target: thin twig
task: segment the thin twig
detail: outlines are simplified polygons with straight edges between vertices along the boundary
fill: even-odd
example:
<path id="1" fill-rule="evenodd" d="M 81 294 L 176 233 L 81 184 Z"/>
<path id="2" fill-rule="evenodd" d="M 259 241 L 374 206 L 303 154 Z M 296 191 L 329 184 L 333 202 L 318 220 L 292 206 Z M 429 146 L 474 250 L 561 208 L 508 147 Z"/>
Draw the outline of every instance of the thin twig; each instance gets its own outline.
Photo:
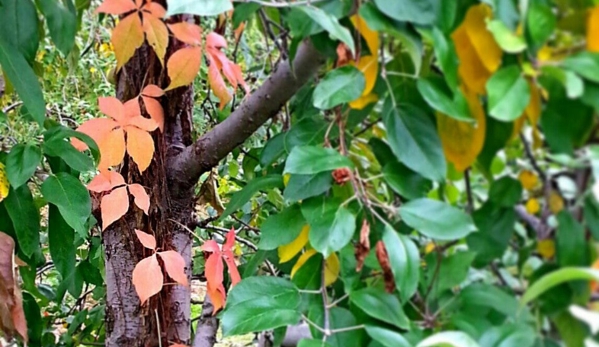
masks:
<path id="1" fill-rule="evenodd" d="M 473 212 L 474 207 L 472 191 L 471 187 L 470 174 L 471 169 L 469 168 L 465 170 L 464 175 L 465 182 L 466 186 L 467 200 L 467 213 L 470 214 Z"/>

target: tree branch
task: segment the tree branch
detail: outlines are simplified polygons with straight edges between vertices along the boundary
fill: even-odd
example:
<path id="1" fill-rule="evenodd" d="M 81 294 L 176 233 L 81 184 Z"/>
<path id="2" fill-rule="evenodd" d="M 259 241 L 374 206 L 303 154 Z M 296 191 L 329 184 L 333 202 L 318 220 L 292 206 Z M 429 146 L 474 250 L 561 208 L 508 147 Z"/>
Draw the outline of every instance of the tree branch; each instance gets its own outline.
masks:
<path id="1" fill-rule="evenodd" d="M 193 344 L 193 347 L 213 347 L 216 342 L 216 336 L 218 328 L 218 319 L 213 315 L 214 307 L 208 295 L 205 296 L 204 302 L 202 306 L 202 312 L 197 324 L 196 332 Z"/>
<path id="2" fill-rule="evenodd" d="M 169 164 L 170 181 L 174 184 L 177 190 L 182 193 L 195 185 L 201 174 L 208 171 L 236 147 L 241 144 L 269 119 L 277 114 L 283 105 L 314 75 L 325 60 L 324 56 L 316 50 L 310 42 L 304 41 L 299 47 L 293 63 L 293 70 L 288 61 L 281 61 L 268 79 L 254 92 L 247 99 L 243 104 L 232 113 L 229 117 L 202 136 L 193 144 L 187 147 L 179 154 L 173 158 Z"/>

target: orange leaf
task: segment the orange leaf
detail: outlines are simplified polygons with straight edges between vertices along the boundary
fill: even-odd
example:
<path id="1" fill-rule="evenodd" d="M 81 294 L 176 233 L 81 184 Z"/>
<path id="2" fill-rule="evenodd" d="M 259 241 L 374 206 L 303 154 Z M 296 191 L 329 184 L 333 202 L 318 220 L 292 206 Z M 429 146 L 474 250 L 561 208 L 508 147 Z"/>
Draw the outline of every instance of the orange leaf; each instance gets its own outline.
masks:
<path id="1" fill-rule="evenodd" d="M 158 3 L 156 2 L 149 2 L 142 7 L 142 10 L 149 12 L 151 15 L 157 18 L 161 18 L 165 17 L 166 13 L 166 11 L 164 7 Z"/>
<path id="2" fill-rule="evenodd" d="M 207 48 L 214 48 L 218 50 L 227 46 L 226 39 L 222 36 L 214 32 L 212 32 L 207 35 L 206 40 L 206 44 Z"/>
<path id="3" fill-rule="evenodd" d="M 234 255 L 232 250 L 235 244 L 235 231 L 232 227 L 231 230 L 227 233 L 226 237 L 226 241 L 223 247 L 223 257 L 227 265 L 229 273 L 231 277 L 232 285 L 234 285 L 241 281 L 241 278 L 236 265 Z"/>
<path id="4" fill-rule="evenodd" d="M 142 95 L 156 98 L 160 97 L 164 95 L 164 91 L 159 87 L 156 85 L 152 84 L 145 86 L 142 91 Z"/>
<path id="5" fill-rule="evenodd" d="M 106 115 L 112 118 L 121 125 L 123 125 L 126 113 L 125 111 L 125 107 L 120 100 L 114 97 L 99 97 L 98 102 L 99 110 Z"/>
<path id="6" fill-rule="evenodd" d="M 187 44 L 197 46 L 201 45 L 202 38 L 201 33 L 202 33 L 201 28 L 197 25 L 191 23 L 185 22 L 180 22 L 173 24 L 168 24 L 168 27 L 173 34 L 176 39 Z"/>
<path id="7" fill-rule="evenodd" d="M 86 121 L 76 130 L 89 136 L 99 145 L 99 144 L 107 134 L 109 134 L 118 124 L 114 120 L 106 118 L 97 118 Z M 74 147 L 79 150 L 82 151 L 88 148 L 86 144 L 78 139 L 72 137 L 71 142 Z"/>
<path id="8" fill-rule="evenodd" d="M 164 279 L 161 268 L 158 262 L 156 254 L 141 260 L 135 267 L 132 274 L 132 282 L 140 299 L 142 305 L 152 296 L 158 293 L 162 288 Z"/>
<path id="9" fill-rule="evenodd" d="M 154 153 L 154 141 L 148 132 L 132 126 L 126 126 L 127 138 L 127 152 L 137 164 L 141 174 L 143 173 L 151 163 Z"/>
<path id="10" fill-rule="evenodd" d="M 167 65 L 168 74 L 171 81 L 169 86 L 165 90 L 167 91 L 182 86 L 191 84 L 198 73 L 201 65 L 202 52 L 200 47 L 188 47 L 177 50 L 168 60 Z"/>
<path id="11" fill-rule="evenodd" d="M 124 133 L 122 128 L 116 128 L 108 133 L 98 144 L 100 151 L 101 155 L 101 159 L 99 165 L 100 170 L 106 169 L 109 167 L 117 165 L 121 163 L 124 157 L 125 151 L 125 146 Z"/>
<path id="12" fill-rule="evenodd" d="M 147 216 L 149 209 L 150 205 L 150 201 L 149 197 L 144 188 L 139 184 L 136 183 L 128 185 L 129 193 L 134 196 L 134 202 Z"/>
<path id="13" fill-rule="evenodd" d="M 597 34 L 599 31 L 599 4 L 591 8 L 587 19 L 586 38 L 587 46 L 587 50 L 591 52 L 599 52 L 599 38 Z"/>
<path id="14" fill-rule="evenodd" d="M 100 193 L 106 191 L 110 190 L 120 185 L 125 185 L 124 178 L 118 173 L 114 171 L 102 170 L 99 174 L 94 177 L 87 186 L 88 190 Z"/>
<path id="15" fill-rule="evenodd" d="M 164 262 L 165 269 L 169 276 L 178 283 L 186 287 L 188 284 L 187 276 L 185 272 L 185 261 L 183 257 L 177 252 L 173 250 L 168 250 L 170 251 L 158 252 L 158 254 Z"/>
<path id="16" fill-rule="evenodd" d="M 127 128 L 134 126 L 138 128 L 147 132 L 150 132 L 158 128 L 158 123 L 153 119 L 146 118 L 140 115 L 136 116 L 129 119 Z"/>
<path id="17" fill-rule="evenodd" d="M 134 13 L 124 18 L 123 18 L 115 28 L 112 34 L 111 41 L 113 45 L 117 61 L 117 71 L 133 56 L 135 52 L 144 42 L 144 33 L 142 23 L 138 14 Z"/>
<path id="18" fill-rule="evenodd" d="M 211 60 L 211 63 L 208 70 L 208 80 L 211 88 L 220 101 L 219 109 L 223 110 L 222 109 L 231 101 L 232 97 L 225 85 L 224 81 L 216 65 L 215 60 Z"/>
<path id="19" fill-rule="evenodd" d="M 154 236 L 150 234 L 137 229 L 135 229 L 135 232 L 139 240 L 142 244 L 145 247 L 149 249 L 155 250 L 156 248 L 156 240 Z"/>
<path id="20" fill-rule="evenodd" d="M 141 111 L 138 98 L 136 97 L 125 102 L 124 104 L 124 108 L 125 120 L 122 125 L 124 126 L 129 124 L 129 120 L 137 116 L 141 116 Z"/>
<path id="21" fill-rule="evenodd" d="M 205 263 L 205 274 L 208 284 L 213 287 L 217 286 L 218 284 L 222 284 L 223 280 L 223 276 L 224 266 L 222 261 L 221 252 L 214 252 L 208 256 L 208 258 Z"/>
<path id="22" fill-rule="evenodd" d="M 95 13 L 104 13 L 116 15 L 122 14 L 127 12 L 132 11 L 137 9 L 136 5 L 130 0 L 104 0 L 104 2 L 96 9 Z"/>
<path id="23" fill-rule="evenodd" d="M 157 124 L 161 132 L 163 132 L 164 124 L 164 111 L 159 101 L 151 97 L 142 96 L 144 103 L 147 112 L 150 116 Z"/>
<path id="24" fill-rule="evenodd" d="M 207 288 L 207 293 L 211 300 L 213 304 L 214 309 L 213 314 L 214 315 L 221 309 L 224 307 L 225 301 L 225 292 L 222 283 L 220 284 L 215 287 L 208 285 Z"/>
<path id="25" fill-rule="evenodd" d="M 111 224 L 126 214 L 129 208 L 129 197 L 127 193 L 126 187 L 121 187 L 115 189 L 110 193 L 104 196 L 102 199 L 100 209 L 101 207 L 102 223 L 102 232 Z"/>
<path id="26" fill-rule="evenodd" d="M 146 34 L 146 38 L 148 42 L 155 52 L 162 65 L 164 66 L 164 57 L 165 57 L 168 44 L 168 31 L 163 21 L 157 18 L 152 15 L 147 13 L 143 13 L 143 29 Z"/>

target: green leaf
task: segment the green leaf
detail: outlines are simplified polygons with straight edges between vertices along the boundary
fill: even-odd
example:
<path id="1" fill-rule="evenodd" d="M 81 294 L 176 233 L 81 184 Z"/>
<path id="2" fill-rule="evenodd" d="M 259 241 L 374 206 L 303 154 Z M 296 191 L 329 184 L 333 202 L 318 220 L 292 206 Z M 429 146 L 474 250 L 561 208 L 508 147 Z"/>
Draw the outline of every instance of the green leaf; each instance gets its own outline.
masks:
<path id="1" fill-rule="evenodd" d="M 380 289 L 370 287 L 356 291 L 350 292 L 350 301 L 370 316 L 387 323 L 394 325 L 399 328 L 408 330 L 410 326 L 409 320 L 405 314 L 398 298 L 391 294 L 387 293 Z"/>
<path id="2" fill-rule="evenodd" d="M 88 147 L 93 157 L 96 161 L 99 161 L 100 154 L 97 145 L 93 139 L 84 133 L 73 130 L 64 126 L 58 125 L 60 126 L 54 126 L 44 132 L 44 142 L 53 142 L 62 139 L 69 139 L 73 137 L 78 139 L 85 143 Z M 52 149 L 49 150 L 52 151 Z"/>
<path id="3" fill-rule="evenodd" d="M 420 342 L 416 347 L 480 347 L 472 338 L 463 332 L 457 331 L 445 331 L 433 335 Z"/>
<path id="4" fill-rule="evenodd" d="M 41 345 L 40 343 L 42 336 L 42 332 L 44 331 L 45 323 L 42 319 L 41 314 L 42 311 L 38 304 L 36 300 L 30 293 L 24 292 L 22 295 L 23 310 L 27 324 L 27 332 L 30 345 Z"/>
<path id="5" fill-rule="evenodd" d="M 261 226 L 261 235 L 258 247 L 261 249 L 269 250 L 274 249 L 282 245 L 288 244 L 295 240 L 300 233 L 302 229 L 307 223 L 301 213 L 300 205 L 296 204 L 286 208 L 277 214 L 270 215 Z"/>
<path id="6" fill-rule="evenodd" d="M 384 165 L 382 172 L 385 180 L 394 191 L 408 199 L 415 199 L 423 197 L 432 189 L 432 182 L 426 179 L 416 172 L 410 169 L 401 163 L 394 160 Z"/>
<path id="7" fill-rule="evenodd" d="M 522 77 L 518 66 L 512 65 L 501 69 L 494 73 L 487 83 L 486 88 L 488 94 L 489 114 L 496 119 L 503 121 L 513 121 L 521 116 L 526 107 L 529 103 L 530 99 L 530 90 L 526 80 Z"/>
<path id="8" fill-rule="evenodd" d="M 247 2 L 249 3 L 241 3 L 236 5 L 234 10 L 232 19 L 234 28 L 238 28 L 241 23 L 246 21 L 250 19 L 252 15 L 260 9 L 261 5 L 257 3 Z"/>
<path id="9" fill-rule="evenodd" d="M 355 55 L 355 45 L 350 31 L 346 28 L 339 24 L 338 20 L 332 15 L 317 7 L 309 6 L 303 6 L 297 8 L 302 11 L 329 33 L 332 39 L 338 40 L 346 44 L 349 48 L 351 52 Z"/>
<path id="10" fill-rule="evenodd" d="M 588 228 L 595 241 L 599 241 L 599 204 L 595 198 L 591 195 L 588 195 L 584 201 L 584 218 L 586 227 Z"/>
<path id="11" fill-rule="evenodd" d="M 532 347 L 536 338 L 535 330 L 528 325 L 511 323 L 489 329 L 480 337 L 479 344 L 483 346 L 494 347 L 510 347 L 514 346 L 523 347 Z"/>
<path id="12" fill-rule="evenodd" d="M 298 309 L 300 302 L 300 295 L 298 290 L 290 281 L 275 277 L 259 276 L 244 279 L 232 288 L 227 299 L 226 306 L 221 319 L 224 336 L 238 335 L 256 331 L 268 330 L 282 326 L 297 324 L 301 315 Z"/>
<path id="13" fill-rule="evenodd" d="M 310 340 L 306 339 L 301 339 L 303 340 L 300 340 L 297 346 L 298 347 L 333 347 L 333 346 L 321 340 L 317 340 L 311 339 Z"/>
<path id="14" fill-rule="evenodd" d="M 397 289 L 399 290 L 402 302 L 405 302 L 413 296 L 418 287 L 420 272 L 420 257 L 418 249 L 412 240 L 408 236 L 397 233 L 392 227 L 386 225 L 384 230 L 382 239 L 388 254 Z"/>
<path id="15" fill-rule="evenodd" d="M 45 104 L 42 91 L 36 75 L 25 59 L 17 49 L 13 46 L 0 34 L 0 64 L 3 70 L 19 95 L 28 111 L 39 124 L 43 124 L 45 117 Z"/>
<path id="16" fill-rule="evenodd" d="M 6 167 L 6 175 L 13 188 L 17 188 L 26 183 L 35 172 L 42 159 L 41 149 L 34 145 L 28 144 L 16 144 L 11 150 L 6 159 L 5 165 Z"/>
<path id="17" fill-rule="evenodd" d="M 432 298 L 437 297 L 446 291 L 462 283 L 466 279 L 470 267 L 476 253 L 469 251 L 465 252 L 457 252 L 449 256 L 442 259 L 440 265 L 436 265 L 439 260 L 435 254 L 429 254 L 426 259 L 427 261 L 427 283 L 434 281 L 431 288 Z M 438 271 L 437 276 L 435 276 L 435 271 Z"/>
<path id="18" fill-rule="evenodd" d="M 383 109 L 383 121 L 387 130 L 388 140 L 390 146 L 394 154 L 401 162 L 414 171 L 419 173 L 426 178 L 436 181 L 440 181 L 444 179 L 446 174 L 446 162 L 443 153 L 440 140 L 434 125 L 430 118 L 416 107 L 409 105 L 402 105 L 394 108 L 390 98 L 387 100 Z"/>
<path id="19" fill-rule="evenodd" d="M 327 171 L 311 175 L 296 175 L 298 174 L 291 175 L 283 194 L 284 198 L 290 201 L 296 201 L 303 200 L 310 197 L 322 194 L 330 189 L 332 185 L 332 180 L 333 180 L 331 172 Z"/>
<path id="20" fill-rule="evenodd" d="M 545 42 L 553 33 L 555 29 L 557 20 L 550 6 L 535 1 L 530 3 L 530 6 L 527 11 L 526 26 L 526 34 L 532 43 L 533 47 L 538 48 L 542 47 Z"/>
<path id="21" fill-rule="evenodd" d="M 86 172 L 94 169 L 94 165 L 93 161 L 90 157 L 79 151 L 70 143 L 62 139 L 54 139 L 49 141 L 45 141 L 43 145 L 45 154 L 50 156 L 59 157 L 64 160 L 67 165 L 78 172 Z"/>
<path id="22" fill-rule="evenodd" d="M 331 171 L 340 168 L 347 167 L 353 169 L 354 165 L 350 159 L 342 155 L 337 151 L 331 148 L 326 148 L 315 146 L 297 146 L 293 148 L 286 161 L 284 173 L 308 175 L 315 174 L 325 171 Z"/>
<path id="23" fill-rule="evenodd" d="M 260 154 L 260 165 L 265 168 L 275 162 L 278 158 L 282 156 L 285 152 L 284 142 L 286 133 L 279 133 L 274 136 L 268 140 Z"/>
<path id="24" fill-rule="evenodd" d="M 8 195 L 4 200 L 6 209 L 12 221 L 18 242 L 20 248 L 26 256 L 31 256 L 39 249 L 40 237 L 40 221 L 39 212 L 34 203 L 30 188 L 26 185 L 22 185 L 15 189 L 11 188 Z"/>
<path id="25" fill-rule="evenodd" d="M 60 1 L 52 0 L 37 0 L 37 3 L 47 22 L 51 37 L 57 48 L 66 56 L 71 52 L 75 42 L 75 36 L 77 29 L 77 19 L 75 13 L 64 7 Z"/>
<path id="26" fill-rule="evenodd" d="M 599 281 L 599 270 L 595 270 L 590 268 L 574 267 L 565 267 L 550 273 L 542 277 L 531 285 L 524 293 L 520 301 L 521 306 L 524 306 L 550 289 L 565 282 L 580 280 L 592 280 Z"/>
<path id="27" fill-rule="evenodd" d="M 469 249 L 476 252 L 476 256 L 473 263 L 474 267 L 482 267 L 487 265 L 494 260 L 501 257 L 507 248 L 510 240 L 513 234 L 516 220 L 516 214 L 513 207 L 505 208 L 499 208 L 490 203 L 485 203 L 482 207 L 473 213 L 473 220 L 479 232 L 468 235 L 467 242 Z"/>
<path id="28" fill-rule="evenodd" d="M 222 220 L 238 210 L 250 200 L 257 192 L 274 188 L 283 188 L 283 183 L 282 176 L 278 175 L 269 175 L 261 177 L 255 178 L 248 182 L 248 184 L 239 191 L 235 192 L 232 196 L 225 210 L 218 220 Z"/>
<path id="29" fill-rule="evenodd" d="M 524 51 L 527 47 L 526 43 L 523 38 L 517 35 L 508 28 L 501 20 L 496 19 L 488 22 L 487 24 L 487 28 L 493 35 L 495 40 L 502 50 L 509 53 L 518 53 Z"/>
<path id="30" fill-rule="evenodd" d="M 40 39 L 38 22 L 38 17 L 35 5 L 31 0 L 0 0 L 0 31 L 5 42 L 8 46 L 13 47 L 18 51 L 13 54 L 24 57 L 27 62 L 32 63 L 34 62 Z"/>
<path id="31" fill-rule="evenodd" d="M 56 268 L 64 280 L 75 270 L 76 260 L 76 251 L 77 249 L 74 244 L 75 238 L 74 230 L 67 224 L 57 207 L 53 205 L 49 205 L 48 224 L 48 241 L 50 254 Z"/>
<path id="32" fill-rule="evenodd" d="M 493 285 L 480 283 L 475 283 L 464 288 L 459 294 L 458 299 L 462 301 L 465 305 L 472 306 L 478 306 L 482 308 L 491 308 L 509 317 L 514 317 L 518 314 L 522 314 L 525 312 L 519 311 L 518 299 Z M 481 308 L 479 311 L 484 312 Z"/>
<path id="33" fill-rule="evenodd" d="M 433 23 L 436 18 L 436 0 L 402 0 L 398 1 L 378 0 L 374 0 L 375 3 L 381 12 L 394 19 L 400 21 L 412 22 L 416 24 L 428 25 Z"/>
<path id="34" fill-rule="evenodd" d="M 583 266 L 590 263 L 586 238 L 583 226 L 574 218 L 570 212 L 566 210 L 563 210 L 557 214 L 558 225 L 556 235 L 556 256 L 557 262 L 561 267 L 572 266 Z"/>
<path id="35" fill-rule="evenodd" d="M 522 198 L 522 192 L 523 190 L 522 185 L 519 180 L 517 180 L 509 176 L 504 176 L 497 180 L 492 183 L 489 194 L 489 199 L 494 203 L 502 207 L 512 207 L 518 203 Z"/>
<path id="36" fill-rule="evenodd" d="M 365 87 L 365 78 L 363 73 L 353 66 L 347 65 L 328 72 L 315 88 L 313 96 L 313 103 L 315 107 L 325 110 L 330 109 L 341 104 L 350 102 L 360 97 Z"/>
<path id="37" fill-rule="evenodd" d="M 358 325 L 355 317 L 349 310 L 339 307 L 332 307 L 329 312 L 329 321 L 330 329 L 340 329 L 354 327 Z M 363 346 L 363 335 L 361 331 L 357 329 L 354 329 L 336 333 L 329 336 L 326 341 L 330 344 L 337 347 L 348 346 Z M 311 306 L 307 317 L 318 325 L 324 327 L 325 317 L 322 303 L 320 303 L 315 306 L 317 307 Z M 311 326 L 312 337 L 316 339 L 322 339 L 323 335 L 321 331 L 315 329 Z"/>
<path id="38" fill-rule="evenodd" d="M 426 236 L 436 240 L 457 240 L 478 229 L 473 223 L 471 217 L 459 209 L 443 202 L 426 198 L 422 198 L 408 202 L 400 207 L 399 213 L 405 223 Z"/>
<path id="39" fill-rule="evenodd" d="M 417 87 L 422 96 L 429 105 L 436 110 L 450 117 L 460 121 L 470 122 L 474 122 L 467 104 L 466 102 L 462 103 L 454 102 L 450 96 L 450 92 L 444 84 L 443 80 L 436 78 L 418 78 Z"/>
<path id="40" fill-rule="evenodd" d="M 433 27 L 432 32 L 433 45 L 436 58 L 444 75 L 445 79 L 451 90 L 456 90 L 458 85 L 458 79 L 457 75 L 458 65 L 458 59 L 453 45 L 453 41 L 447 39 L 441 30 L 436 27 Z"/>
<path id="41" fill-rule="evenodd" d="M 374 340 L 378 342 L 385 347 L 412 347 L 412 345 L 400 334 L 392 330 L 387 329 L 375 326 L 367 325 L 365 329 L 368 335 Z"/>
<path id="42" fill-rule="evenodd" d="M 563 69 L 559 67 L 555 66 L 544 66 L 541 70 L 544 75 L 549 75 L 562 83 L 566 91 L 567 98 L 574 99 L 579 97 L 584 94 L 585 85 L 583 80 L 575 73 L 571 71 Z"/>
<path id="43" fill-rule="evenodd" d="M 482 150 L 477 159 L 477 160 L 485 170 L 490 171 L 493 159 L 496 158 L 496 153 L 505 146 L 507 142 L 512 136 L 514 127 L 513 123 L 510 123 L 497 120 L 487 115 L 486 118 L 485 142 Z"/>
<path id="44" fill-rule="evenodd" d="M 91 201 L 87 189 L 81 184 L 80 180 L 64 172 L 60 172 L 53 176 L 48 177 L 42 185 L 41 190 L 44 197 L 48 202 L 58 207 L 61 214 L 69 226 L 76 230 L 83 239 L 87 236 L 87 231 L 86 222 L 91 213 Z"/>
<path id="45" fill-rule="evenodd" d="M 584 78 L 594 82 L 599 82 L 599 54 L 595 53 L 587 52 L 583 52 L 570 56 L 562 61 L 562 66 L 578 74 Z"/>
<path id="46" fill-rule="evenodd" d="M 327 257 L 332 253 L 338 251 L 349 243 L 355 231 L 356 225 L 356 218 L 348 209 L 341 205 L 339 201 L 334 199 L 322 198 L 316 197 L 302 203 L 301 210 L 304 217 L 310 226 L 309 238 L 311 246 L 320 253 Z"/>
<path id="47" fill-rule="evenodd" d="M 230 1 L 214 0 L 167 0 L 167 6 L 168 10 L 166 16 L 169 17 L 178 14 L 191 14 L 201 16 L 214 16 L 233 9 L 232 3 Z"/>

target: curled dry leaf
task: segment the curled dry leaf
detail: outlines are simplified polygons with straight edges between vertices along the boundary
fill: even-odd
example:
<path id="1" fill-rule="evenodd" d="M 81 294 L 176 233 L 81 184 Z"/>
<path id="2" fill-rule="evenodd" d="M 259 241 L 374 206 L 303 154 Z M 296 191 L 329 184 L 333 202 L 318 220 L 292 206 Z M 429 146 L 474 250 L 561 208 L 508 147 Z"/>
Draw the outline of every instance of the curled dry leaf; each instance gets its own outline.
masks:
<path id="1" fill-rule="evenodd" d="M 152 256 L 142 259 L 134 268 L 132 276 L 132 282 L 139 297 L 142 305 L 151 297 L 156 294 L 162 289 L 164 281 L 164 277 L 162 273 L 162 270 L 157 259 L 156 254 L 152 255 Z"/>
<path id="2" fill-rule="evenodd" d="M 392 271 L 390 262 L 386 248 L 383 242 L 379 240 L 376 245 L 375 250 L 377 259 L 380 265 L 383 272 L 383 276 L 385 284 L 385 289 L 388 293 L 392 293 L 395 290 L 396 286 L 394 278 Z"/>
<path id="3" fill-rule="evenodd" d="M 154 250 L 156 249 L 156 240 L 154 236 L 148 233 L 142 231 L 138 229 L 135 229 L 135 232 L 139 240 L 142 244 L 145 247 L 149 249 Z"/>
<path id="4" fill-rule="evenodd" d="M 356 267 L 356 271 L 359 272 L 363 269 L 364 261 L 370 250 L 370 241 L 369 243 L 370 227 L 368 221 L 364 219 L 361 227 L 360 234 L 359 242 L 356 246 L 355 251 L 355 257 L 357 262 Z"/>
<path id="5" fill-rule="evenodd" d="M 188 281 L 187 276 L 185 272 L 185 261 L 183 257 L 177 252 L 173 250 L 158 252 L 158 254 L 164 263 L 165 269 L 168 275 L 174 280 L 178 283 L 184 286 L 188 286 Z"/>
<path id="6" fill-rule="evenodd" d="M 23 310 L 21 292 L 16 279 L 17 277 L 15 271 L 14 240 L 5 233 L 0 232 L 0 331 L 10 339 L 14 336 L 19 335 L 26 343 L 28 339 L 27 330 L 27 325 Z"/>

